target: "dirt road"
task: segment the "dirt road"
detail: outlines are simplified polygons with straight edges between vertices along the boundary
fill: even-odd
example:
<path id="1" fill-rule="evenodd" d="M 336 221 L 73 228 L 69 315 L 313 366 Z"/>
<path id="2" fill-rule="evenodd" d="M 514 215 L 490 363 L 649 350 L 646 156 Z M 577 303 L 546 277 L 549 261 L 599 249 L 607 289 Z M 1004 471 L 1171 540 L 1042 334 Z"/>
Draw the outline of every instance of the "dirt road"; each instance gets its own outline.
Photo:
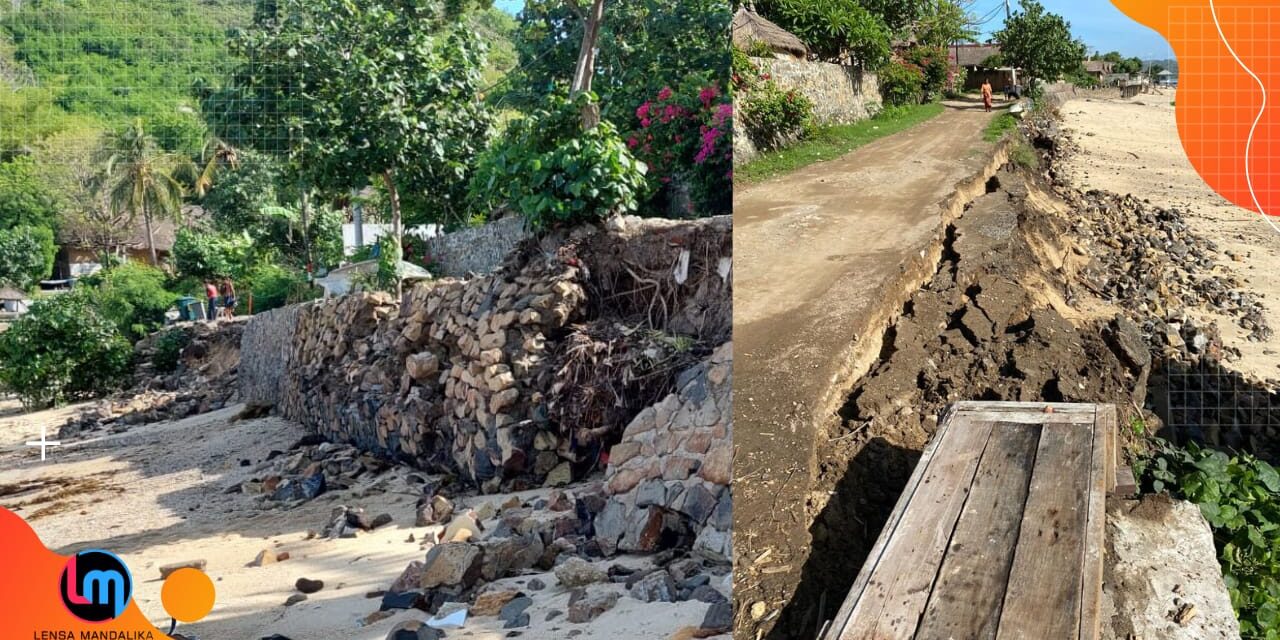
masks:
<path id="1" fill-rule="evenodd" d="M 735 194 L 735 339 L 738 356 L 735 368 L 735 547 L 738 551 L 735 594 L 744 607 L 737 630 L 748 638 L 770 628 L 790 594 L 808 552 L 806 501 L 816 469 L 815 442 L 846 397 L 854 381 L 878 357 L 883 330 L 936 265 L 947 221 L 961 213 L 965 203 L 985 191 L 985 182 L 1004 161 L 1004 150 L 982 141 L 981 132 L 992 116 L 969 104 L 955 104 L 942 115 L 905 132 L 873 142 L 840 159 L 810 167 Z M 813 637 L 814 629 L 777 630 L 786 636 Z"/>
<path id="2" fill-rule="evenodd" d="M 1080 189 L 1098 189 L 1122 195 L 1132 194 L 1158 206 L 1183 210 L 1193 231 L 1215 243 L 1229 257 L 1217 267 L 1241 279 L 1246 289 L 1261 297 L 1270 326 L 1280 326 L 1280 233 L 1258 215 L 1233 204 L 1215 193 L 1199 176 L 1188 159 L 1179 139 L 1175 117 L 1176 93 L 1167 90 L 1164 94 L 1145 94 L 1129 99 L 1099 98 L 1071 100 L 1061 108 L 1063 125 L 1082 152 L 1071 157 L 1067 163 L 1066 180 Z M 1257 381 L 1280 378 L 1280 349 L 1274 341 L 1253 343 L 1247 339 L 1248 332 L 1226 314 L 1199 312 L 1200 318 L 1217 323 L 1226 344 L 1241 350 L 1241 357 L 1228 365 Z"/>

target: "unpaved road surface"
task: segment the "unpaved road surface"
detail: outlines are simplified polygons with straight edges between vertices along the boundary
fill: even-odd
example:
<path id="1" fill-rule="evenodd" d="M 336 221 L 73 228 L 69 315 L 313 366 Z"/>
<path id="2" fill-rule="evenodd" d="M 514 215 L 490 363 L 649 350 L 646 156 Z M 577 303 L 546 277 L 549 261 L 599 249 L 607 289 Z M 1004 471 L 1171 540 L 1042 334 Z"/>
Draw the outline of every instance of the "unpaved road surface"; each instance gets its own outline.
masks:
<path id="1" fill-rule="evenodd" d="M 806 503 L 816 466 L 814 445 L 823 424 L 834 419 L 855 378 L 876 359 L 879 337 L 908 296 L 934 269 L 947 217 L 957 215 L 965 200 L 983 192 L 984 173 L 992 173 L 1004 160 L 993 159 L 994 145 L 982 141 L 982 131 L 993 116 L 970 104 L 954 104 L 940 116 L 904 132 L 873 142 L 839 159 L 815 165 L 735 193 L 735 339 L 737 346 L 735 405 L 735 596 L 740 604 L 737 633 L 753 638 L 776 622 L 777 604 L 788 600 L 808 551 Z M 794 637 L 813 637 L 815 629 L 784 631 Z M 975 191 L 957 200 L 956 191 Z M 839 602 L 827 603 L 833 613 Z"/>
<path id="2" fill-rule="evenodd" d="M 1154 205 L 1183 211 L 1191 228 L 1199 235 L 1210 240 L 1236 259 L 1222 262 L 1219 267 L 1238 276 L 1250 291 L 1261 298 L 1269 325 L 1280 328 L 1280 233 L 1259 215 L 1235 205 L 1218 195 L 1201 179 L 1187 157 L 1179 139 L 1175 117 L 1176 93 L 1167 90 L 1164 94 L 1144 94 L 1130 99 L 1108 98 L 1074 99 L 1061 108 L 1063 126 L 1083 153 L 1070 155 L 1064 174 L 1068 182 L 1079 189 L 1096 189 L 1150 200 Z M 1226 344 L 1241 350 L 1241 358 L 1228 366 L 1257 381 L 1280 379 L 1280 346 L 1272 342 L 1250 342 L 1244 337 L 1249 333 L 1228 316 L 1202 312 L 1197 315 L 1218 325 Z M 1280 217 L 1272 220 L 1280 227 Z"/>
<path id="3" fill-rule="evenodd" d="M 135 577 L 135 602 L 157 627 L 167 631 L 169 621 L 161 605 L 158 566 L 203 558 L 216 589 L 216 607 L 207 619 L 178 629 L 204 639 L 255 639 L 278 633 L 301 640 L 382 640 L 399 621 L 430 617 L 413 609 L 367 625 L 361 620 L 378 609 L 380 600 L 365 595 L 386 589 L 411 561 L 423 560 L 426 529 L 414 526 L 415 498 L 404 481 L 405 469 L 395 469 L 345 490 L 331 491 L 292 509 L 264 505 L 248 495 L 223 491 L 249 478 L 271 449 L 286 450 L 306 433 L 300 425 L 276 418 L 233 421 L 241 405 L 177 421 L 136 426 L 123 433 L 75 440 L 50 449 L 46 462 L 23 442 L 39 439 L 41 424 L 48 428 L 51 440 L 67 417 L 86 406 L 22 415 L 11 402 L 0 402 L 0 504 L 25 518 L 48 548 L 65 555 L 94 547 L 120 553 Z M 563 616 L 547 621 L 550 611 L 566 611 L 570 593 L 548 572 L 500 580 L 493 584 L 521 590 L 535 576 L 548 587 L 531 592 L 530 626 L 520 629 L 522 638 L 553 640 L 572 636 L 581 639 L 627 638 L 666 640 L 683 627 L 698 627 L 710 605 L 699 602 L 646 603 L 623 595 L 615 607 L 587 625 L 566 623 Z M 309 538 L 308 531 L 320 531 L 337 505 L 362 506 L 371 514 L 390 513 L 394 523 L 349 539 Z M 448 637 L 493 640 L 508 637 L 501 620 L 491 617 L 470 618 L 464 628 L 447 630 Z M 324 580 L 325 587 L 300 604 L 284 607 L 299 577 Z M 262 550 L 290 553 L 290 559 L 264 567 L 246 566 Z M 459 499 L 460 509 L 509 498 L 511 494 Z M 624 557 L 606 563 L 646 567 L 644 558 Z M 516 494 L 528 501 L 545 490 Z M 624 584 L 610 586 L 622 594 Z"/>

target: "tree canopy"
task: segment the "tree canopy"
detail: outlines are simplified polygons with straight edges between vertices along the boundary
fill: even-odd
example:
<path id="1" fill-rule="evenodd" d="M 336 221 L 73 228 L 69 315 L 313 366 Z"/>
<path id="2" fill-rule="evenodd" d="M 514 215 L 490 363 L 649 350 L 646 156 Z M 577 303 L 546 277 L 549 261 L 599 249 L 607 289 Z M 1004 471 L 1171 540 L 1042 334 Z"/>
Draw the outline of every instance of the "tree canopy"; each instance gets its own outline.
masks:
<path id="1" fill-rule="evenodd" d="M 995 39 L 1001 44 L 1003 57 L 1008 63 L 1024 69 L 1032 79 L 1052 80 L 1078 67 L 1084 58 L 1085 45 L 1073 36 L 1069 23 L 1061 16 L 1046 11 L 1042 4 L 1034 0 L 1021 0 L 1020 7 L 1005 23 L 1004 27 L 995 34 Z"/>

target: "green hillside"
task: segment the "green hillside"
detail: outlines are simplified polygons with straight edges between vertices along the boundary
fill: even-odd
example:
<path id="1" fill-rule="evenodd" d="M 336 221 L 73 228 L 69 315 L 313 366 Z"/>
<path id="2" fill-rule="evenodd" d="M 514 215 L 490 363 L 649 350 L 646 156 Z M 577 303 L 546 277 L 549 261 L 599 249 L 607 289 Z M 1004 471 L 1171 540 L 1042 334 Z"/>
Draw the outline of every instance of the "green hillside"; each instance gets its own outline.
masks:
<path id="1" fill-rule="evenodd" d="M 201 78 L 209 81 L 220 75 L 225 64 L 228 29 L 247 23 L 252 13 L 253 0 L 26 0 L 17 11 L 9 10 L 0 23 L 12 47 L 12 58 L 32 71 L 40 85 L 54 92 L 54 103 L 69 113 L 91 115 L 111 121 L 129 117 L 172 113 L 179 104 L 187 103 L 192 83 Z"/>

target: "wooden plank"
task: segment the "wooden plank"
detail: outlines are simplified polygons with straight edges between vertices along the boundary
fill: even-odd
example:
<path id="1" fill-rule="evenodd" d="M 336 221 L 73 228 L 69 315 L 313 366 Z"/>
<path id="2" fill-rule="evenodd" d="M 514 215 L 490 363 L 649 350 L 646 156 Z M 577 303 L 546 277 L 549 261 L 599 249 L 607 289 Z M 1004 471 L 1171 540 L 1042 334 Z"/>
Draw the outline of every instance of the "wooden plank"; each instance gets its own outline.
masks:
<path id="1" fill-rule="evenodd" d="M 1029 424 L 1047 424 L 1051 423 L 1064 424 L 1075 424 L 1087 426 L 1093 422 L 1093 413 L 1063 412 L 1048 413 L 1026 410 L 1014 412 L 980 411 L 967 410 L 961 413 L 968 419 L 975 421 L 1010 422 Z"/>
<path id="2" fill-rule="evenodd" d="M 886 545 L 898 527 L 902 516 L 916 491 L 920 486 L 937 451 L 939 444 L 944 440 L 957 411 L 956 405 L 950 405 L 940 416 L 934 436 L 924 449 L 896 504 L 866 560 L 840 609 L 828 627 L 830 634 L 821 636 L 825 640 L 836 640 L 842 637 L 854 607 L 859 600 L 873 572 L 882 560 Z"/>
<path id="3" fill-rule="evenodd" d="M 923 639 L 947 638 L 983 640 L 995 637 L 1006 587 L 1035 461 L 1041 426 L 1030 424 L 1007 422 L 996 424 L 976 473 L 972 488 L 942 564 L 938 580 L 930 595 L 922 623 L 916 637 Z"/>
<path id="4" fill-rule="evenodd" d="M 953 424 L 948 430 L 920 485 L 916 490 L 888 542 L 881 557 L 886 560 L 875 567 L 840 636 L 841 640 L 890 639 L 909 639 L 914 636 L 946 548 L 969 492 L 977 466 L 991 433 L 992 422 L 969 422 L 960 411 L 952 420 Z"/>
<path id="5" fill-rule="evenodd" d="M 1119 435 L 1118 412 L 1114 404 L 1103 404 L 1097 406 L 1097 415 L 1094 426 L 1103 428 L 1107 451 L 1106 467 L 1102 470 L 1107 480 L 1105 489 L 1109 492 L 1114 490 L 1117 484 Z"/>
<path id="6" fill-rule="evenodd" d="M 1113 405 L 1101 405 L 1094 426 L 1090 480 L 1082 565 L 1080 624 L 1079 640 L 1098 640 L 1101 636 L 1101 608 L 1104 556 L 1105 552 L 1106 494 L 1115 484 L 1116 413 Z"/>
<path id="7" fill-rule="evenodd" d="M 1080 630 L 1082 567 L 1092 474 L 1085 471 L 1091 468 L 1095 429 L 1088 427 L 1050 424 L 1043 427 L 1035 465 L 1001 615 L 997 639 L 1002 640 L 1041 640 L 1047 638 L 1077 638 Z"/>
<path id="8" fill-rule="evenodd" d="M 1075 413 L 1093 415 L 1095 411 L 1096 405 L 1089 403 L 1018 402 L 993 401 L 962 401 L 955 404 L 958 412 L 982 411 L 1019 412 L 1026 411 L 1043 412 L 1046 407 L 1053 407 L 1053 413 Z"/>

